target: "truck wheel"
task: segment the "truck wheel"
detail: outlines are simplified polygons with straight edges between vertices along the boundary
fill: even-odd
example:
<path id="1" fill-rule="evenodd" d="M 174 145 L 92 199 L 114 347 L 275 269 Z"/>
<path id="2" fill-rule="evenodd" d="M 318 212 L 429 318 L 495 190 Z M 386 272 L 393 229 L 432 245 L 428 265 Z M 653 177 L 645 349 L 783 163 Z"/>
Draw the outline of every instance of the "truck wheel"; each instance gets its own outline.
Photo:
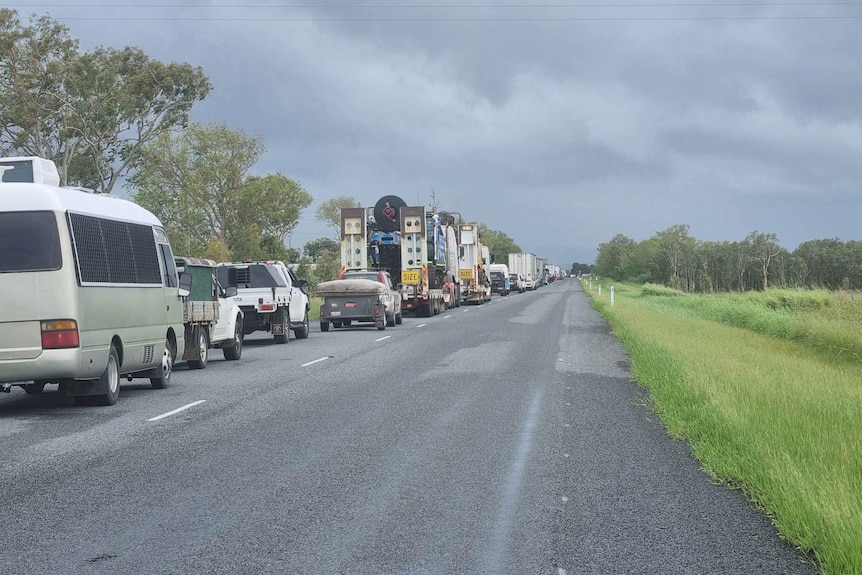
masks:
<path id="1" fill-rule="evenodd" d="M 159 368 L 160 374 L 158 377 L 150 377 L 151 387 L 155 389 L 164 389 L 170 384 L 171 377 L 175 355 L 173 349 L 170 339 L 166 336 L 165 344 L 161 364 Z"/>
<path id="2" fill-rule="evenodd" d="M 308 338 L 309 334 L 309 319 L 307 311 L 304 316 L 303 322 L 303 326 L 294 330 L 294 334 L 296 339 L 303 339 Z"/>
<path id="3" fill-rule="evenodd" d="M 395 321 L 396 325 L 401 325 L 403 321 L 403 316 L 402 312 L 398 312 L 395 316 Z"/>
<path id="4" fill-rule="evenodd" d="M 320 328 L 321 332 L 327 332 L 329 331 L 330 323 L 327 321 L 321 321 L 320 324 Z"/>
<path id="5" fill-rule="evenodd" d="M 243 341 L 242 320 L 237 319 L 234 332 L 234 336 L 231 345 L 228 347 L 223 348 L 223 354 L 225 359 L 234 361 L 240 359 L 242 353 Z"/>
<path id="6" fill-rule="evenodd" d="M 384 320 L 384 322 L 377 325 L 377 329 L 381 331 L 386 329 L 386 323 Z"/>
<path id="7" fill-rule="evenodd" d="M 287 320 L 287 314 L 285 308 L 281 307 L 275 313 L 274 324 L 280 324 L 282 327 L 282 334 L 273 336 L 276 344 L 284 344 L 289 342 L 289 331 Z"/>
<path id="8" fill-rule="evenodd" d="M 396 324 L 396 315 L 393 310 L 391 317 L 386 317 L 386 322 L 385 322 L 387 327 L 394 327 Z"/>
<path id="9" fill-rule="evenodd" d="M 107 388 L 106 393 L 93 396 L 89 396 L 92 405 L 108 406 L 116 404 L 119 396 L 120 381 L 119 364 L 119 357 L 114 345 L 110 346 L 108 362 L 105 370 L 99 379 L 99 385 Z"/>
<path id="10" fill-rule="evenodd" d="M 198 349 L 199 359 L 187 361 L 190 369 L 202 369 L 206 367 L 208 360 L 209 339 L 207 329 L 199 325 L 193 329 L 193 341 L 189 342 L 197 345 Z"/>

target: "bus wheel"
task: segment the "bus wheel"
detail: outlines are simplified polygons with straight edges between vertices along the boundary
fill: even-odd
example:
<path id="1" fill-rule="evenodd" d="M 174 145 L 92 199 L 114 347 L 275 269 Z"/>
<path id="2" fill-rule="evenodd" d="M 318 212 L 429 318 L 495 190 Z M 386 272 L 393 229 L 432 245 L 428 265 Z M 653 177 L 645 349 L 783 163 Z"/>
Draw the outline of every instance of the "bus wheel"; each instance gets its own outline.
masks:
<path id="1" fill-rule="evenodd" d="M 101 389 L 107 389 L 105 393 L 93 396 L 91 400 L 94 405 L 107 406 L 116 404 L 119 396 L 120 383 L 119 362 L 118 353 L 112 344 L 109 352 L 108 362 L 105 370 L 101 376 L 98 384 Z"/>
<path id="2" fill-rule="evenodd" d="M 159 376 L 150 378 L 152 388 L 157 389 L 164 389 L 169 385 L 173 368 L 174 358 L 174 354 L 170 339 L 166 337 L 164 350 L 161 363 Z"/>
<path id="3" fill-rule="evenodd" d="M 199 359 L 187 361 L 190 369 L 202 369 L 207 366 L 208 358 L 209 340 L 207 331 L 204 327 L 199 325 L 194 328 L 193 335 L 193 342 L 198 346 L 198 351 Z"/>

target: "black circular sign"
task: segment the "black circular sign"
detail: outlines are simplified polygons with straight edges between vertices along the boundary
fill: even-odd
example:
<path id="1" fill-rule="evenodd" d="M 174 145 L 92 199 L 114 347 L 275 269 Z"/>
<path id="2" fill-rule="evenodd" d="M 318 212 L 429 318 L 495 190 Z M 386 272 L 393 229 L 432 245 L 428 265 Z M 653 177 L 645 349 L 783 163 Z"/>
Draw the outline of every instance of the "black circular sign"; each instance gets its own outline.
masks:
<path id="1" fill-rule="evenodd" d="M 399 212 L 400 208 L 407 205 L 405 201 L 398 196 L 388 195 L 379 199 L 374 208 L 374 217 L 377 225 L 383 232 L 393 232 L 400 229 Z"/>

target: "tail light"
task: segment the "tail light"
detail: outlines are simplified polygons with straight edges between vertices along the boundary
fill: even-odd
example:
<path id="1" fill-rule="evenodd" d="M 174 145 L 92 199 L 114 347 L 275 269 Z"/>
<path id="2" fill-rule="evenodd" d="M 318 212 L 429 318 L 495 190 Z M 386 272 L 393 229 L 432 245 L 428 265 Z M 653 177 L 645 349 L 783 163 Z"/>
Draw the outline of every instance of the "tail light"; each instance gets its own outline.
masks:
<path id="1" fill-rule="evenodd" d="M 270 312 L 275 310 L 275 308 L 274 304 L 262 304 L 260 307 L 260 311 L 263 312 Z"/>
<path id="2" fill-rule="evenodd" d="M 43 349 L 61 349 L 78 348 L 80 344 L 77 322 L 74 320 L 53 320 L 41 322 L 41 337 Z"/>

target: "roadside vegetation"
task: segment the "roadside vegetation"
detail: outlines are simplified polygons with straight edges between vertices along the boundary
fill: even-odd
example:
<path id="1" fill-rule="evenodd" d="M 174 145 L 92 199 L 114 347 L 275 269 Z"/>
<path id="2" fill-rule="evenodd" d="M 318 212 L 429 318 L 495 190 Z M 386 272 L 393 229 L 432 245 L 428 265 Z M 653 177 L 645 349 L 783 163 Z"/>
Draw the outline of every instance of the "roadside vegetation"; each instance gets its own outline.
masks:
<path id="1" fill-rule="evenodd" d="M 862 573 L 862 381 L 862 296 L 845 292 L 777 290 L 709 295 L 691 294 L 658 285 L 615 284 L 613 307 L 607 289 L 599 296 L 595 280 L 592 290 L 584 283 L 594 307 L 605 317 L 631 357 L 634 378 L 650 392 L 651 404 L 672 436 L 687 441 L 707 472 L 718 481 L 741 490 L 772 519 L 782 537 L 814 558 L 826 575 Z"/>

